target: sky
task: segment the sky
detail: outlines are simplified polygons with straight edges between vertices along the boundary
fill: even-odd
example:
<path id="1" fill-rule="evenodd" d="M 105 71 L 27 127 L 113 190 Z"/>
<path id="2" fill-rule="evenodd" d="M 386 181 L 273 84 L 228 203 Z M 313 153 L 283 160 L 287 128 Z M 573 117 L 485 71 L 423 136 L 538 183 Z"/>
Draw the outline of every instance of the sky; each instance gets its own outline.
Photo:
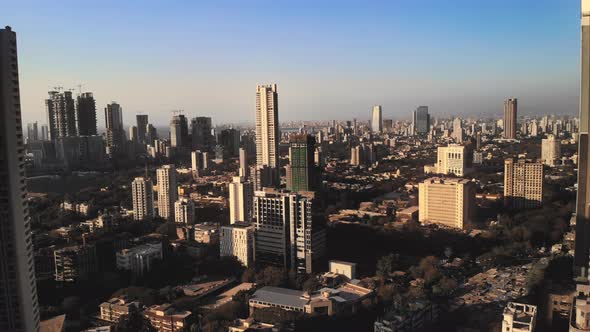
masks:
<path id="1" fill-rule="evenodd" d="M 17 33 L 23 122 L 46 122 L 44 99 L 54 86 L 94 92 L 99 127 L 104 127 L 104 106 L 114 100 L 123 106 L 125 125 L 134 125 L 135 114 L 146 113 L 156 125 L 168 124 L 173 110 L 183 110 L 186 117 L 211 116 L 216 124 L 254 121 L 256 84 L 278 83 L 280 121 L 347 119 L 368 119 L 372 104 L 382 104 L 384 118 L 407 119 L 418 105 L 428 105 L 432 116 L 501 115 L 503 99 L 518 97 L 520 114 L 577 113 L 579 89 L 579 0 L 438 0 L 338 1 L 278 0 L 273 1 L 213 0 L 189 1 L 166 0 L 36 1 L 24 0 L 14 1 L 0 0 L 0 26 L 10 25 Z"/>

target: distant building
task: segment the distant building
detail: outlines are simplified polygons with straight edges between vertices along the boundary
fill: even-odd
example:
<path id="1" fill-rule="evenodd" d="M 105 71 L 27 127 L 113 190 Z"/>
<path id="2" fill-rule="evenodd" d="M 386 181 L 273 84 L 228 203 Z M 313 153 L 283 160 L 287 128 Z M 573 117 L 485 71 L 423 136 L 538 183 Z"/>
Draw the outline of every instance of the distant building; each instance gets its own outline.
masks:
<path id="1" fill-rule="evenodd" d="M 445 175 L 453 174 L 457 176 L 463 176 L 469 173 L 468 164 L 468 152 L 465 146 L 456 144 L 450 144 L 445 147 L 438 147 L 437 152 L 437 173 Z"/>
<path id="2" fill-rule="evenodd" d="M 531 305 L 513 302 L 509 302 L 504 309 L 503 313 L 502 330 L 504 332 L 534 332 L 536 323 L 537 308 L 535 305 Z"/>
<path id="3" fill-rule="evenodd" d="M 461 144 L 463 141 L 464 131 L 463 133 L 462 120 L 459 118 L 455 118 L 453 121 L 453 137 L 456 143 Z"/>
<path id="4" fill-rule="evenodd" d="M 174 212 L 175 222 L 177 223 L 191 225 L 195 223 L 195 206 L 193 201 L 189 199 L 184 198 L 180 198 L 174 203 L 174 207 L 175 213 Z"/>
<path id="5" fill-rule="evenodd" d="M 149 123 L 148 116 L 147 114 L 137 114 L 136 117 L 136 123 L 139 142 L 146 144 L 151 144 L 154 142 L 147 139 L 148 123 Z"/>
<path id="6" fill-rule="evenodd" d="M 111 155 L 120 153 L 124 151 L 126 141 L 123 123 L 122 112 L 122 107 L 115 102 L 111 102 L 113 103 L 107 105 L 105 109 L 106 140 L 107 152 Z"/>
<path id="7" fill-rule="evenodd" d="M 194 240 L 199 243 L 206 244 L 215 244 L 219 243 L 220 238 L 219 231 L 219 224 L 215 223 L 203 223 L 201 224 L 195 224 L 193 230 L 194 228 Z"/>
<path id="8" fill-rule="evenodd" d="M 117 252 L 116 257 L 116 263 L 117 269 L 132 271 L 135 276 L 140 276 L 148 272 L 153 268 L 153 264 L 157 261 L 161 261 L 163 258 L 162 243 L 149 243 L 133 247 L 129 249 L 123 249 Z"/>
<path id="9" fill-rule="evenodd" d="M 75 104 L 71 91 L 66 91 L 62 93 L 58 91 L 49 91 L 49 98 L 45 101 L 48 120 L 49 131 L 50 139 L 52 140 L 63 137 L 68 137 L 77 136 Z"/>
<path id="10" fill-rule="evenodd" d="M 372 165 L 376 160 L 375 147 L 371 144 L 361 143 L 361 144 L 351 148 L 351 153 L 350 164 L 354 166 L 362 166 L 360 165 L 368 166 Z"/>
<path id="11" fill-rule="evenodd" d="M 191 120 L 192 144 L 192 150 L 200 150 L 204 152 L 210 152 L 214 145 L 212 133 L 212 121 L 210 117 L 196 117 Z"/>
<path id="12" fill-rule="evenodd" d="M 428 109 L 428 106 L 419 106 L 413 113 L 413 120 L 412 122 L 415 134 L 422 135 L 429 133 L 430 129 L 430 117 Z"/>
<path id="13" fill-rule="evenodd" d="M 382 114 L 382 109 L 381 105 L 374 105 L 372 111 L 372 115 L 371 128 L 373 133 L 382 133 L 383 129 Z"/>
<path id="14" fill-rule="evenodd" d="M 521 159 L 515 162 L 513 159 L 506 159 L 504 173 L 504 197 L 506 206 L 516 209 L 531 208 L 541 207 L 543 198 L 544 176 L 543 164 L 540 161 L 534 162 Z"/>
<path id="15" fill-rule="evenodd" d="M 219 142 L 223 148 L 224 156 L 226 158 L 233 158 L 238 157 L 240 146 L 240 131 L 236 129 L 231 128 L 227 129 L 223 129 L 220 134 Z"/>
<path id="16" fill-rule="evenodd" d="M 74 246 L 62 248 L 54 251 L 55 267 L 55 280 L 59 282 L 74 282 L 88 278 L 93 273 L 98 272 L 96 247 L 93 245 L 83 245 L 81 246 Z"/>
<path id="17" fill-rule="evenodd" d="M 272 176 L 271 183 L 273 187 L 279 185 L 279 174 L 278 172 L 280 160 L 279 152 L 280 130 L 278 111 L 278 99 L 277 84 L 270 85 L 258 85 L 256 89 L 256 151 L 257 157 L 256 162 L 257 166 L 268 166 L 272 171 Z"/>
<path id="18" fill-rule="evenodd" d="M 169 221 L 174 221 L 174 203 L 176 202 L 178 195 L 177 187 L 176 170 L 174 165 L 164 165 L 156 171 L 157 175 L 158 197 L 158 214 L 160 217 Z"/>
<path id="19" fill-rule="evenodd" d="M 561 158 L 561 144 L 559 140 L 553 135 L 548 135 L 547 138 L 542 139 L 542 143 L 541 158 L 545 165 L 552 167 L 556 166 L 558 162 Z"/>
<path id="20" fill-rule="evenodd" d="M 233 181 L 229 184 L 229 200 L 230 220 L 230 224 L 241 221 L 250 222 L 252 219 L 252 209 L 254 189 L 252 182 L 248 181 L 242 176 L 233 177 Z"/>
<path id="21" fill-rule="evenodd" d="M 188 123 L 186 118 L 183 114 L 179 114 L 173 116 L 170 122 L 170 137 L 171 147 L 175 148 L 179 148 L 185 146 L 189 147 Z"/>
<path id="22" fill-rule="evenodd" d="M 510 98 L 504 101 L 504 132 L 503 137 L 507 139 L 516 139 L 517 123 L 517 116 L 518 104 L 516 98 Z"/>
<path id="23" fill-rule="evenodd" d="M 463 229 L 468 228 L 473 220 L 475 206 L 475 195 L 476 187 L 474 182 L 465 179 L 451 178 L 430 178 L 419 184 L 419 221 L 435 223 L 454 228 Z"/>
<path id="24" fill-rule="evenodd" d="M 220 245 L 220 256 L 235 256 L 244 266 L 249 267 L 253 266 L 255 258 L 254 253 L 255 244 L 254 231 L 254 226 L 246 223 L 235 223 L 229 226 L 224 226 L 221 228 Z"/>
<path id="25" fill-rule="evenodd" d="M 85 136 L 90 136 L 97 135 L 96 103 L 92 93 L 90 92 L 86 92 L 81 94 L 77 97 L 76 106 L 76 117 L 78 129 L 78 135 Z"/>
<path id="26" fill-rule="evenodd" d="M 141 177 L 136 177 L 132 183 L 132 194 L 133 210 L 134 214 L 133 216 L 134 220 L 148 220 L 154 218 L 154 206 L 153 185 L 150 179 Z"/>
<path id="27" fill-rule="evenodd" d="M 159 332 L 180 332 L 185 331 L 188 329 L 192 312 L 184 310 L 185 311 L 178 310 L 171 304 L 164 304 L 160 305 L 155 305 L 150 307 L 143 312 L 143 314 L 150 322 L 153 327 Z"/>

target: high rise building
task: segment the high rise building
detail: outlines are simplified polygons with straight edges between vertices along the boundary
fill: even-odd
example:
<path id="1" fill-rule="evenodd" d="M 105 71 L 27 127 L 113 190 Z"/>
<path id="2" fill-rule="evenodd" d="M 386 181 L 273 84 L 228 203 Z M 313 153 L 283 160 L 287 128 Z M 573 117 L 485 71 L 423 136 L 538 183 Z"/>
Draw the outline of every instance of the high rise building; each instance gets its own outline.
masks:
<path id="1" fill-rule="evenodd" d="M 575 271 L 575 277 L 590 279 L 589 271 L 590 249 L 590 141 L 589 137 L 590 125 L 590 0 L 583 0 L 581 3 L 581 13 L 582 17 L 581 26 L 581 74 L 579 122 L 578 171 L 578 181 L 576 211 L 576 229 L 574 265 Z M 587 322 L 585 326 L 590 326 Z"/>
<path id="2" fill-rule="evenodd" d="M 374 146 L 371 144 L 361 143 L 361 144 L 351 148 L 351 155 L 350 164 L 354 166 L 362 166 L 360 165 L 368 166 L 372 165 L 376 160 L 376 155 Z"/>
<path id="3" fill-rule="evenodd" d="M 48 120 L 50 140 L 52 140 L 63 137 L 77 136 L 76 122 L 75 103 L 69 90 L 62 93 L 55 91 L 49 91 L 49 98 L 45 101 Z"/>
<path id="4" fill-rule="evenodd" d="M 138 129 L 136 126 L 130 126 L 129 129 L 129 141 L 134 142 L 132 143 L 137 143 L 139 142 Z"/>
<path id="5" fill-rule="evenodd" d="M 419 184 L 419 222 L 425 222 L 436 223 L 449 227 L 461 229 L 469 228 L 474 216 L 476 186 L 474 182 L 465 179 L 453 178 L 429 178 Z"/>
<path id="6" fill-rule="evenodd" d="M 518 104 L 516 98 L 510 98 L 504 101 L 504 132 L 503 137 L 507 139 L 516 139 L 517 119 L 517 114 Z"/>
<path id="7" fill-rule="evenodd" d="M 191 225 L 195 224 L 195 206 L 193 201 L 189 199 L 185 198 L 179 198 L 174 204 L 174 217 L 175 223 Z"/>
<path id="8" fill-rule="evenodd" d="M 223 150 L 225 157 L 230 158 L 238 157 L 239 150 L 240 146 L 240 131 L 232 128 L 221 130 L 219 142 L 223 148 Z"/>
<path id="9" fill-rule="evenodd" d="M 154 205 L 153 186 L 152 181 L 148 178 L 140 177 L 136 177 L 132 183 L 132 198 L 133 204 L 134 220 L 148 220 L 154 217 Z"/>
<path id="10" fill-rule="evenodd" d="M 445 147 L 438 147 L 437 150 L 437 166 L 436 164 L 437 173 L 446 175 L 453 174 L 457 176 L 463 176 L 469 173 L 468 164 L 469 157 L 467 152 L 468 152 L 466 147 L 458 144 L 450 144 Z"/>
<path id="11" fill-rule="evenodd" d="M 32 122 L 34 123 L 28 123 L 27 126 L 27 141 L 28 143 L 38 141 L 39 139 L 38 125 L 37 122 Z"/>
<path id="12" fill-rule="evenodd" d="M 253 183 L 246 180 L 243 176 L 233 177 L 233 181 L 229 185 L 229 200 L 230 220 L 230 224 L 242 221 L 243 222 L 250 222 L 252 219 L 252 209 L 254 189 Z"/>
<path id="13" fill-rule="evenodd" d="M 174 204 L 177 200 L 178 196 L 177 182 L 176 175 L 176 170 L 174 165 L 164 165 L 156 171 L 157 175 L 158 197 L 158 215 L 162 218 L 169 221 L 175 221 L 174 214 L 175 209 Z"/>
<path id="14" fill-rule="evenodd" d="M 0 188 L 0 251 L 2 255 L 0 262 L 0 331 L 25 332 L 39 331 L 39 310 L 38 306 L 32 243 L 30 225 L 30 220 L 26 198 L 26 188 L 21 114 L 16 34 L 9 26 L 0 30 L 0 175 L 2 181 Z"/>
<path id="15" fill-rule="evenodd" d="M 455 118 L 453 121 L 453 137 L 456 143 L 462 144 L 463 140 L 464 132 L 463 133 L 462 120 L 459 118 Z"/>
<path id="16" fill-rule="evenodd" d="M 90 92 L 86 92 L 81 94 L 77 97 L 76 104 L 76 117 L 78 129 L 78 134 L 82 136 L 90 136 L 97 135 L 96 103 L 92 93 Z"/>
<path id="17" fill-rule="evenodd" d="M 149 123 L 147 114 L 137 114 L 136 117 L 136 124 L 138 132 L 138 138 L 140 142 L 148 144 L 152 143 L 146 140 L 147 136 L 148 124 Z"/>
<path id="18" fill-rule="evenodd" d="M 211 151 L 214 145 L 212 133 L 212 121 L 210 117 L 196 117 L 191 120 L 192 142 L 192 150 L 199 150 L 207 152 Z"/>
<path id="19" fill-rule="evenodd" d="M 249 171 L 247 153 L 245 149 L 240 147 L 239 152 L 239 170 L 238 174 L 239 176 L 247 178 L 249 175 Z"/>
<path id="20" fill-rule="evenodd" d="M 430 117 L 428 109 L 428 106 L 419 106 L 413 113 L 413 121 L 414 133 L 419 135 L 423 135 L 427 134 L 430 130 Z"/>
<path id="21" fill-rule="evenodd" d="M 315 144 L 315 140 L 314 136 L 304 134 L 292 135 L 290 139 L 289 156 L 290 164 L 286 167 L 287 189 L 294 192 L 301 191 L 314 191 L 318 189 L 319 185 L 319 171 L 314 162 Z"/>
<path id="22" fill-rule="evenodd" d="M 125 135 L 122 117 L 122 109 L 120 105 L 115 102 L 113 102 L 105 107 L 105 117 L 107 150 L 110 155 L 115 154 L 121 152 L 124 148 L 125 140 L 126 142 Z"/>
<path id="23" fill-rule="evenodd" d="M 561 157 L 561 144 L 559 139 L 556 139 L 554 135 L 548 135 L 547 138 L 542 139 L 542 143 L 541 158 L 545 165 L 552 167 L 556 166 L 558 162 Z"/>
<path id="24" fill-rule="evenodd" d="M 278 111 L 278 101 L 277 84 L 270 85 L 258 85 L 256 89 L 256 152 L 257 158 L 256 160 L 257 166 L 268 166 L 274 174 L 272 176 L 272 185 L 279 185 L 279 149 L 280 133 Z"/>
<path id="25" fill-rule="evenodd" d="M 49 136 L 49 130 L 48 125 L 41 125 L 41 135 L 40 139 L 43 141 L 48 141 L 50 139 Z"/>
<path id="26" fill-rule="evenodd" d="M 229 256 L 235 256 L 245 267 L 249 267 L 253 266 L 255 259 L 254 253 L 255 243 L 254 226 L 248 223 L 235 223 L 231 225 L 221 227 L 220 242 L 220 257 Z"/>
<path id="27" fill-rule="evenodd" d="M 382 114 L 382 109 L 381 105 L 374 105 L 372 109 L 372 115 L 371 128 L 373 133 L 381 133 L 383 129 Z"/>
<path id="28" fill-rule="evenodd" d="M 325 229 L 319 225 L 317 221 L 314 222 L 312 213 L 313 203 L 313 193 L 307 192 L 292 193 L 286 192 L 281 192 L 271 189 L 267 189 L 263 191 L 256 191 L 254 197 L 254 224 L 256 232 L 255 243 L 255 253 L 256 261 L 281 266 L 297 273 L 313 273 L 313 267 L 325 253 Z"/>
<path id="29" fill-rule="evenodd" d="M 504 197 L 506 206 L 516 209 L 534 208 L 538 207 L 542 204 L 543 194 L 543 184 L 544 176 L 543 165 L 541 161 L 533 162 L 520 159 L 516 162 L 512 159 L 505 159 L 504 182 Z"/>
<path id="30" fill-rule="evenodd" d="M 177 115 L 173 116 L 170 122 L 170 137 L 171 147 L 176 148 L 182 147 L 184 146 L 189 147 L 188 123 L 186 117 L 182 114 Z"/>

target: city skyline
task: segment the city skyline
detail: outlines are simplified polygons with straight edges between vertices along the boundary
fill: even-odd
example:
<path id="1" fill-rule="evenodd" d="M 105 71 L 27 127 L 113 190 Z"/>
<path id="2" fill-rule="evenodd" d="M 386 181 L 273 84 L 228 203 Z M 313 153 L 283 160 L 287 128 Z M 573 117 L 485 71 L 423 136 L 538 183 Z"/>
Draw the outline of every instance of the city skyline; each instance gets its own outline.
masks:
<path id="1" fill-rule="evenodd" d="M 112 15 L 113 2 L 94 5 L 92 19 L 87 21 L 76 6 L 64 9 L 40 3 L 37 7 L 39 17 L 30 16 L 27 6 L 11 2 L 8 7 L 14 14 L 8 24 L 21 34 L 21 75 L 25 78 L 22 90 L 24 122 L 45 118 L 43 100 L 49 90 L 56 86 L 78 90 L 77 84 L 83 84 L 82 90 L 94 93 L 99 110 L 114 99 L 125 109 L 124 124 L 131 124 L 136 113 L 149 113 L 154 124 L 167 124 L 173 109 L 184 109 L 187 115 L 212 116 L 217 123 L 251 122 L 256 102 L 250 92 L 256 84 L 272 82 L 281 86 L 283 121 L 295 120 L 301 117 L 313 120 L 325 120 L 343 117 L 369 119 L 372 104 L 383 104 L 383 118 L 407 119 L 418 105 L 429 105 L 434 117 L 471 114 L 502 114 L 501 100 L 513 95 L 521 100 L 521 114 L 577 113 L 579 43 L 574 17 L 578 16 L 576 3 L 537 2 L 523 1 L 516 4 L 503 1 L 476 5 L 462 0 L 459 11 L 431 0 L 428 5 L 377 2 L 366 5 L 324 3 L 318 6 L 315 14 L 303 13 L 306 4 L 245 6 L 238 3 L 217 8 L 211 3 L 164 5 L 148 2 L 141 12 L 134 11 L 131 5 L 117 5 L 119 15 L 123 15 L 129 22 L 111 24 L 100 29 L 90 29 L 94 20 L 103 21 Z M 266 24 L 273 27 L 267 34 L 279 43 L 276 53 L 255 50 L 258 25 L 256 19 L 271 17 Z M 48 19 L 57 14 L 57 9 L 77 30 Z M 220 27 L 214 20 L 222 18 L 231 19 L 232 25 Z M 63 31 L 68 37 L 57 41 L 49 36 Z M 174 30 L 178 24 L 167 17 L 177 17 L 186 29 Z M 37 24 L 47 24 L 43 32 L 33 28 Z M 216 30 L 216 40 L 204 32 Z M 98 113 L 99 128 L 103 126 L 104 117 Z M 152 42 L 163 47 L 152 52 Z M 192 14 L 198 23 L 186 22 Z M 158 100 L 149 97 L 158 90 Z M 358 86 L 372 86 L 360 92 Z M 48 48 L 47 39 L 56 44 Z M 32 17 L 39 22 L 28 24 Z"/>

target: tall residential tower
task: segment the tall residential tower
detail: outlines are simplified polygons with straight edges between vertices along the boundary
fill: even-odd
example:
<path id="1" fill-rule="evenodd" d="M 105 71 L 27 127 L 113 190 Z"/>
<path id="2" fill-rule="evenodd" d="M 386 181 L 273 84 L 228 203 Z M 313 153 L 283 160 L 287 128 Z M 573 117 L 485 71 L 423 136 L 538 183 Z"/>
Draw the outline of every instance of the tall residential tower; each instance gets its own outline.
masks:
<path id="1" fill-rule="evenodd" d="M 256 89 L 256 152 L 257 158 L 256 162 L 258 167 L 266 166 L 270 168 L 273 174 L 271 183 L 277 186 L 279 179 L 279 149 L 278 149 L 280 138 L 278 111 L 278 101 L 277 84 L 270 85 L 258 85 Z"/>
<path id="2" fill-rule="evenodd" d="M 517 117 L 518 104 L 516 98 L 510 98 L 504 101 L 504 138 L 509 139 L 516 139 Z"/>

